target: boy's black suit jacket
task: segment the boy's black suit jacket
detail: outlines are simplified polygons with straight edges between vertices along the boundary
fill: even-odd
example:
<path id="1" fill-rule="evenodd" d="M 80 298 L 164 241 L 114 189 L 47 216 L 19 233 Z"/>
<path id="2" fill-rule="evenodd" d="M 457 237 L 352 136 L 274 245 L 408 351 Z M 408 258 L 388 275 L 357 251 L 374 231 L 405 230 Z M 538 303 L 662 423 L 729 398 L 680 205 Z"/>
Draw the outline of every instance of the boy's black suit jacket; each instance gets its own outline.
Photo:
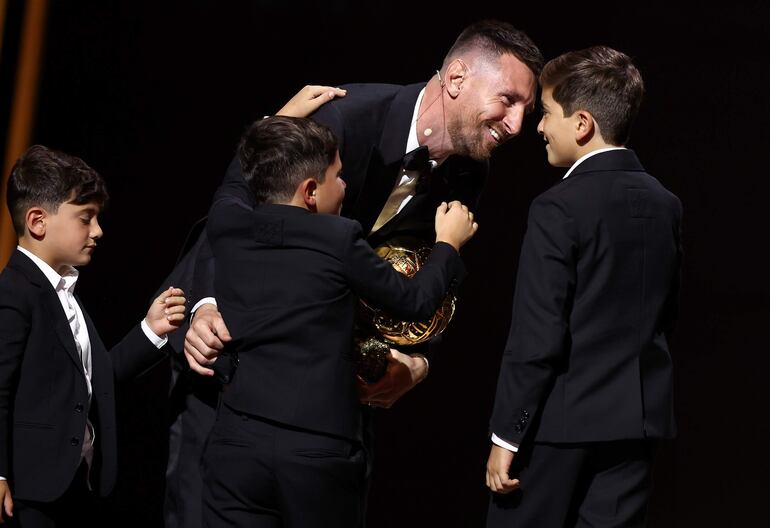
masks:
<path id="1" fill-rule="evenodd" d="M 88 416 L 95 429 L 94 459 L 90 477 L 95 491 L 104 496 L 112 490 L 116 477 L 116 423 L 113 381 L 134 376 L 166 356 L 147 339 L 139 324 L 117 345 L 108 352 L 81 303 L 91 343 L 92 365 L 92 397 L 89 410 L 88 392 L 82 364 L 68 321 L 55 291 L 42 271 L 26 255 L 16 250 L 0 276 L 0 475 L 7 478 L 14 498 L 46 502 L 56 500 L 68 488 L 80 464 L 83 437 Z"/>
<path id="2" fill-rule="evenodd" d="M 451 288 L 462 278 L 463 266 L 457 252 L 447 244 L 437 243 L 424 267 L 409 280 L 376 254 L 366 242 L 358 222 L 332 215 L 314 214 L 297 207 L 285 205 L 264 205 L 252 210 L 226 199 L 216 202 L 209 215 L 207 230 L 215 257 L 215 287 L 219 306 L 234 340 L 227 346 L 238 353 L 239 367 L 223 394 L 223 401 L 235 409 L 300 428 L 355 439 L 360 439 L 360 407 L 356 388 L 352 350 L 354 316 L 359 296 L 403 318 L 422 320 L 433 314 Z"/>
<path id="3" fill-rule="evenodd" d="M 631 150 L 614 150 L 594 155 L 579 165 L 571 175 L 535 199 L 531 207 L 518 270 L 510 334 L 504 353 L 490 429 L 501 438 L 519 445 L 526 440 L 561 443 L 671 437 L 676 432 L 672 407 L 672 365 L 666 338 L 675 320 L 681 256 L 680 240 L 681 202 L 646 172 Z"/>

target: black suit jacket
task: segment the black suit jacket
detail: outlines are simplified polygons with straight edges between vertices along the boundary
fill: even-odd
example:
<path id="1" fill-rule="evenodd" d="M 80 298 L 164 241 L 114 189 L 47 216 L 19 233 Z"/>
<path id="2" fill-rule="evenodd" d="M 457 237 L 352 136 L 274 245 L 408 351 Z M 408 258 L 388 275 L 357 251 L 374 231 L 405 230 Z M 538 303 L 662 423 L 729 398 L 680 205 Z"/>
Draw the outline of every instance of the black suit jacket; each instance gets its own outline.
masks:
<path id="1" fill-rule="evenodd" d="M 7 477 L 14 498 L 46 502 L 56 500 L 68 488 L 80 463 L 83 437 L 88 416 L 95 429 L 94 464 L 90 476 L 97 492 L 105 496 L 112 490 L 116 477 L 116 427 L 114 393 L 114 380 L 136 375 L 165 356 L 147 338 L 138 325 L 117 345 L 108 352 L 82 305 L 91 344 L 92 362 L 92 397 L 89 411 L 87 387 L 82 365 L 68 321 L 55 291 L 42 271 L 26 255 L 16 250 L 0 276 L 0 475 Z"/>
<path id="2" fill-rule="evenodd" d="M 614 150 L 589 157 L 567 178 L 535 199 L 531 207 L 527 230 L 521 252 L 510 333 L 503 358 L 490 428 L 501 439 L 520 444 L 528 439 L 547 442 L 585 442 L 672 436 L 675 432 L 672 404 L 672 366 L 666 339 L 675 319 L 681 254 L 680 243 L 681 203 L 644 169 L 630 150 Z"/>
<path id="3" fill-rule="evenodd" d="M 437 243 L 424 267 L 411 280 L 397 272 L 374 252 L 365 240 L 359 223 L 336 215 L 313 214 L 301 208 L 285 205 L 264 205 L 252 210 L 224 199 L 212 206 L 207 228 L 215 258 L 215 289 L 219 305 L 233 338 L 227 347 L 237 353 L 240 363 L 232 381 L 223 393 L 223 401 L 235 409 L 297 427 L 354 439 L 360 438 L 359 405 L 355 381 L 352 348 L 354 315 L 359 296 L 404 318 L 424 319 L 434 313 L 452 286 L 460 280 L 464 268 L 457 252 L 447 244 Z"/>
<path id="4" fill-rule="evenodd" d="M 339 142 L 343 176 L 347 186 L 341 216 L 359 221 L 370 245 L 374 247 L 395 237 L 408 236 L 423 240 L 429 247 L 435 238 L 434 222 L 436 208 L 443 201 L 459 200 L 473 209 L 477 203 L 486 179 L 489 164 L 458 156 L 451 156 L 439 167 L 421 180 L 415 196 L 395 217 L 375 233 L 368 235 L 394 188 L 405 152 L 411 121 L 418 95 L 425 83 L 404 86 L 381 84 L 352 84 L 343 86 L 347 91 L 346 97 L 334 100 L 321 107 L 311 118 L 326 125 L 334 132 Z M 253 207 L 254 201 L 242 176 L 240 165 L 237 158 L 231 162 L 221 186 L 215 195 L 215 199 L 233 198 Z M 211 254 L 204 244 L 199 252 L 191 298 L 193 303 L 204 297 L 213 296 Z"/>

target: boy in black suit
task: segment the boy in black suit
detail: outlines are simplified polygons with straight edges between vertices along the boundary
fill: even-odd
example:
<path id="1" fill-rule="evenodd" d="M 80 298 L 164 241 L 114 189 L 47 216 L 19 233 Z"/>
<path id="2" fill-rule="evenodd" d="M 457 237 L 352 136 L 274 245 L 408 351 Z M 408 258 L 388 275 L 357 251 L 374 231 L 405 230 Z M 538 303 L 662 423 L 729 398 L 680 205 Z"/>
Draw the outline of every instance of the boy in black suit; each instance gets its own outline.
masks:
<path id="1" fill-rule="evenodd" d="M 108 353 L 74 291 L 79 272 L 73 267 L 87 265 L 102 233 L 97 218 L 108 196 L 103 179 L 79 158 L 34 145 L 16 162 L 8 182 L 7 202 L 20 243 L 0 276 L 0 478 L 1 513 L 23 528 L 37 527 L 96 526 L 94 496 L 109 494 L 116 480 L 116 435 L 114 392 L 114 380 L 136 375 L 166 356 L 160 349 L 166 343 L 166 334 L 173 331 L 184 318 L 184 299 L 182 290 L 170 287 L 153 302 L 144 320 Z"/>
<path id="2" fill-rule="evenodd" d="M 372 250 L 359 223 L 339 216 L 345 193 L 337 142 L 330 129 L 309 119 L 276 117 L 258 121 L 246 132 L 239 148 L 239 160 L 255 206 L 230 195 L 214 201 L 206 226 L 215 261 L 215 289 L 219 306 L 231 330 L 230 354 L 237 357 L 238 368 L 223 393 L 218 415 L 204 453 L 204 526 L 355 527 L 362 522 L 361 500 L 364 481 L 365 458 L 361 445 L 361 421 L 352 351 L 354 316 L 359 296 L 399 317 L 421 320 L 431 316 L 464 272 L 457 251 L 477 231 L 472 212 L 458 202 L 440 204 L 436 212 L 436 242 L 427 263 L 411 280 L 400 274 Z"/>
<path id="3" fill-rule="evenodd" d="M 492 446 L 487 468 L 487 485 L 493 492 L 487 523 L 492 527 L 559 527 L 568 526 L 627 527 L 644 525 L 651 484 L 651 468 L 656 440 L 675 435 L 672 405 L 672 364 L 666 340 L 675 320 L 681 252 L 680 245 L 681 202 L 646 172 L 633 152 L 624 148 L 643 95 L 642 77 L 627 55 L 604 46 L 564 54 L 548 63 L 541 74 L 543 116 L 537 128 L 545 140 L 549 164 L 570 168 L 563 181 L 533 200 L 520 258 L 510 334 L 503 357 L 491 422 Z"/>

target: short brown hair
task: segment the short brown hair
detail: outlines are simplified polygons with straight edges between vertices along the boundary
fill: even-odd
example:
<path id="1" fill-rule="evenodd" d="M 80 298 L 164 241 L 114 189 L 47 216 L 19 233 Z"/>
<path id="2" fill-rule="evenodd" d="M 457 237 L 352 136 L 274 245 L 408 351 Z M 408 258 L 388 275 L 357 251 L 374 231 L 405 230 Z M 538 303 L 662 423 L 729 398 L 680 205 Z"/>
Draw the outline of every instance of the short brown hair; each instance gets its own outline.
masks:
<path id="1" fill-rule="evenodd" d="M 603 139 L 612 145 L 625 145 L 630 137 L 630 131 L 639 109 L 644 92 L 644 84 L 640 73 L 626 54 L 605 46 L 597 46 L 565 53 L 548 62 L 540 75 L 540 83 L 543 88 L 552 88 L 552 98 L 562 107 L 565 117 L 581 109 L 588 111 L 597 122 Z"/>
<path id="2" fill-rule="evenodd" d="M 448 52 L 444 60 L 444 67 L 454 58 L 464 52 L 474 49 L 499 57 L 505 54 L 512 54 L 522 61 L 537 77 L 542 69 L 544 61 L 542 53 L 530 38 L 522 31 L 517 29 L 509 23 L 495 20 L 482 20 L 472 24 L 464 29 Z"/>
<path id="3" fill-rule="evenodd" d="M 312 177 L 320 183 L 324 182 L 326 169 L 334 163 L 338 147 L 337 141 L 331 130 L 325 126 L 306 118 L 274 116 L 259 120 L 253 123 L 242 136 L 238 150 L 238 154 L 243 176 L 252 192 L 257 203 L 274 203 L 290 200 L 299 184 L 306 178 Z"/>
<path id="4" fill-rule="evenodd" d="M 105 183 L 100 175 L 80 158 L 39 145 L 33 145 L 15 163 L 8 180 L 6 200 L 17 236 L 23 236 L 25 232 L 25 214 L 28 209 L 35 206 L 44 206 L 55 214 L 62 203 L 71 203 L 77 205 L 96 203 L 101 209 L 109 199 Z"/>

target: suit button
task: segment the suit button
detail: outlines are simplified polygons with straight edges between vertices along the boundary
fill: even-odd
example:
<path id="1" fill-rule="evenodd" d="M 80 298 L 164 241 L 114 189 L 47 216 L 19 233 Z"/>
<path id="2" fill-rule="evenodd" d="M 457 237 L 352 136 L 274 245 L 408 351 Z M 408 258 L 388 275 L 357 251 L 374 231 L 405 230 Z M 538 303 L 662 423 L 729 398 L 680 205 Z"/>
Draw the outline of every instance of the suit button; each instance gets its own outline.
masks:
<path id="1" fill-rule="evenodd" d="M 81 440 L 77 437 L 72 437 L 70 442 L 72 446 L 76 446 L 79 445 L 80 441 Z"/>
<path id="2" fill-rule="evenodd" d="M 78 403 L 75 407 L 75 412 L 80 413 L 82 413 L 84 409 L 84 407 L 82 403 Z"/>

